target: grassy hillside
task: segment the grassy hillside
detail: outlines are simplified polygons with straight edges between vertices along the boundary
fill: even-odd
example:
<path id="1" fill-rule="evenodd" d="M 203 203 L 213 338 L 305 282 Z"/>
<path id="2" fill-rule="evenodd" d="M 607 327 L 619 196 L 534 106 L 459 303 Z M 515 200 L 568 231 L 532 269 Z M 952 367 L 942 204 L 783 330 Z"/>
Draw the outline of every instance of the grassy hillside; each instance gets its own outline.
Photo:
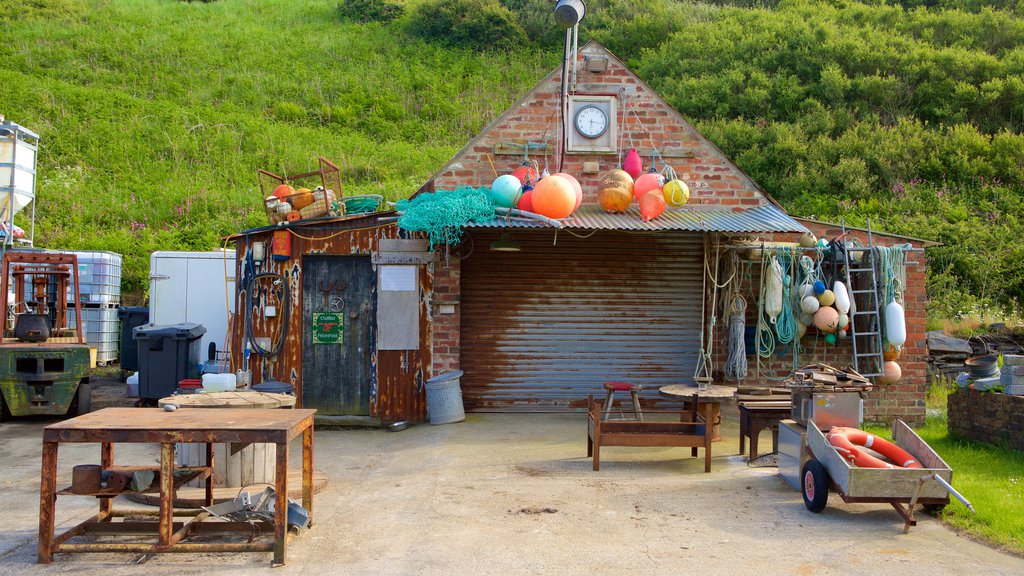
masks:
<path id="1" fill-rule="evenodd" d="M 147 288 L 148 252 L 158 249 L 209 249 L 217 246 L 219 236 L 266 223 L 255 178 L 258 167 L 281 173 L 308 170 L 320 154 L 343 163 L 346 193 L 379 193 L 392 198 L 409 196 L 467 140 L 557 62 L 557 56 L 540 57 L 534 49 L 497 57 L 435 46 L 375 24 L 363 25 L 340 21 L 335 3 L 313 0 L 272 1 L 226 0 L 207 4 L 157 0 L 62 1 L 0 0 L 0 23 L 8 37 L 0 46 L 0 108 L 8 118 L 38 131 L 42 138 L 37 213 L 37 244 L 49 247 L 115 250 L 128 256 L 124 290 L 142 293 Z M 29 18 L 10 16 L 27 8 Z"/>
<path id="2" fill-rule="evenodd" d="M 218 236 L 263 223 L 254 170 L 303 171 L 321 154 L 342 162 L 346 192 L 406 197 L 466 141 L 560 61 L 559 33 L 550 20 L 550 0 L 221 0 L 209 3 L 168 0 L 0 0 L 0 23 L 8 33 L 0 48 L 0 111 L 43 134 L 37 237 L 42 246 L 116 250 L 129 256 L 125 290 L 144 292 L 148 252 L 155 249 L 213 248 Z M 794 214 L 863 223 L 870 217 L 878 228 L 944 242 L 931 255 L 929 290 L 936 315 L 949 316 L 1017 305 L 1024 299 L 1023 249 L 1016 240 L 1024 235 L 1024 24 L 1014 2 L 936 1 L 713 0 L 706 3 L 668 0 L 591 0 L 581 35 L 597 39 L 623 58 Z M 393 21 L 364 23 L 342 17 L 346 5 L 363 17 L 370 5 L 391 4 L 407 9 Z M 445 26 L 428 21 L 444 14 Z"/>

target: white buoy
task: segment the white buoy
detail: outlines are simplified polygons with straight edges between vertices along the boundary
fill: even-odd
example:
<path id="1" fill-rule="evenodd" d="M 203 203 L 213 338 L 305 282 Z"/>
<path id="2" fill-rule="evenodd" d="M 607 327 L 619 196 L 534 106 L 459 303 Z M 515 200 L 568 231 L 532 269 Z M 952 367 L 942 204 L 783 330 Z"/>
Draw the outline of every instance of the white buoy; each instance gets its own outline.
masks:
<path id="1" fill-rule="evenodd" d="M 814 315 L 813 314 L 819 309 L 820 305 L 819 299 L 812 295 L 806 297 L 801 300 L 801 310 L 805 313 Z"/>
<path id="2" fill-rule="evenodd" d="M 901 348 L 906 341 L 906 326 L 904 310 L 902 306 L 895 300 L 885 307 L 885 322 L 886 342 L 897 348 Z"/>
<path id="3" fill-rule="evenodd" d="M 839 281 L 835 281 L 833 286 L 833 290 L 835 297 L 835 302 L 834 304 L 837 310 L 842 314 L 848 314 L 850 309 L 850 298 L 847 289 L 843 283 Z"/>

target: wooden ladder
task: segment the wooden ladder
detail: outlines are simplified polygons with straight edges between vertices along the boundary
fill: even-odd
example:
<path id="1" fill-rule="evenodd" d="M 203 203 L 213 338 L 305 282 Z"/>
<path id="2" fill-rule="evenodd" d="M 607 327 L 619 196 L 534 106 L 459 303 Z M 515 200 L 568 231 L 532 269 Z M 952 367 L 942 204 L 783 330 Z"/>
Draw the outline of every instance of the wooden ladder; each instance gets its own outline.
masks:
<path id="1" fill-rule="evenodd" d="M 850 335 L 853 352 L 853 368 L 865 377 L 877 377 L 883 374 L 884 361 L 883 357 L 880 310 L 881 306 L 877 285 L 876 259 L 874 255 L 873 236 L 870 219 L 867 223 L 867 245 L 862 247 L 853 247 L 848 243 L 844 254 L 847 286 L 853 306 L 850 316 Z M 851 250 L 860 252 L 860 262 L 852 261 L 850 257 Z M 841 222 L 843 238 L 847 232 L 844 218 Z"/>

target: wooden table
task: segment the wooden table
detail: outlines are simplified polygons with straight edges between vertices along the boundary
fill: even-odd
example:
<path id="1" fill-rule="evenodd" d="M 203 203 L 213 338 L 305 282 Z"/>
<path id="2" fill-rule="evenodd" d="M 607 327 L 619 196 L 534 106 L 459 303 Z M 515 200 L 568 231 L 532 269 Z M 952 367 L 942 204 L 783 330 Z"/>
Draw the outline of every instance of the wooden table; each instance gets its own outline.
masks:
<path id="1" fill-rule="evenodd" d="M 707 390 L 699 390 L 696 386 L 682 385 L 670 385 L 659 388 L 659 395 L 664 398 L 684 402 L 692 400 L 694 395 L 698 395 L 698 410 L 713 427 L 712 434 L 712 441 L 721 441 L 720 431 L 721 419 L 720 406 L 723 399 L 735 397 L 736 388 L 728 386 L 716 385 L 710 385 Z"/>
<path id="2" fill-rule="evenodd" d="M 248 522 L 203 522 L 211 516 L 206 512 L 173 510 L 173 498 L 176 487 L 196 477 L 206 478 L 206 504 L 213 503 L 213 444 L 220 442 L 262 442 L 276 444 L 275 511 L 287 510 L 288 443 L 301 434 L 303 438 L 303 506 L 313 518 L 313 419 L 315 409 L 294 410 L 214 409 L 167 412 L 158 408 L 108 408 L 45 427 L 43 435 L 38 552 L 38 563 L 51 563 L 55 552 L 129 552 L 136 553 L 274 551 L 273 565 L 284 564 L 287 535 L 287 513 L 276 514 L 273 523 L 256 522 L 266 530 L 273 529 L 274 542 L 202 543 L 185 542 L 193 533 L 242 531 L 251 536 L 256 534 Z M 99 512 L 88 520 L 55 537 L 54 531 L 56 496 L 70 494 L 70 489 L 56 491 L 58 445 L 68 442 L 101 444 L 101 465 L 104 469 L 127 473 L 143 470 L 158 471 L 158 490 L 151 487 L 141 492 L 160 492 L 159 512 L 113 510 L 112 499 L 121 494 L 101 491 L 90 495 L 99 498 Z M 114 443 L 155 443 L 161 445 L 160 466 L 114 466 Z M 206 465 L 199 467 L 178 467 L 179 476 L 175 478 L 174 451 L 178 442 L 206 443 Z M 89 533 L 136 534 L 157 532 L 157 543 L 136 542 L 68 543 L 74 537 Z M 158 516 L 158 522 L 121 521 L 112 523 L 112 519 L 146 515 Z M 174 516 L 194 516 L 188 522 L 174 522 Z"/>
<path id="3" fill-rule="evenodd" d="M 224 501 L 224 488 L 235 488 L 228 498 L 233 500 L 240 488 L 249 484 L 274 483 L 275 449 L 273 444 L 256 443 L 246 444 L 218 443 L 214 446 L 215 458 L 214 477 L 215 501 Z M 161 408 L 168 404 L 175 404 L 179 409 L 210 408 L 271 409 L 294 407 L 296 400 L 295 396 L 246 390 L 208 392 L 172 395 L 159 400 L 158 404 Z M 205 444 L 182 443 L 176 446 L 176 461 L 179 466 L 199 466 L 205 463 Z M 202 479 L 194 479 L 177 494 L 177 502 L 202 500 Z M 146 502 L 153 501 L 153 495 L 131 498 Z"/>

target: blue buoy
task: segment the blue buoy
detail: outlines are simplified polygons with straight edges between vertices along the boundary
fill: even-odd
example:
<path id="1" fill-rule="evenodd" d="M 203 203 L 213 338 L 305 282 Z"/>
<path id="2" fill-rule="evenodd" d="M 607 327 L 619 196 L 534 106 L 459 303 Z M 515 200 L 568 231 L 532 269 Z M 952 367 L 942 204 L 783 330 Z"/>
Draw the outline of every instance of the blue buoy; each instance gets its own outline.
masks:
<path id="1" fill-rule="evenodd" d="M 814 286 L 815 295 L 821 296 L 826 290 L 824 282 L 820 281 L 816 281 L 813 286 Z"/>

